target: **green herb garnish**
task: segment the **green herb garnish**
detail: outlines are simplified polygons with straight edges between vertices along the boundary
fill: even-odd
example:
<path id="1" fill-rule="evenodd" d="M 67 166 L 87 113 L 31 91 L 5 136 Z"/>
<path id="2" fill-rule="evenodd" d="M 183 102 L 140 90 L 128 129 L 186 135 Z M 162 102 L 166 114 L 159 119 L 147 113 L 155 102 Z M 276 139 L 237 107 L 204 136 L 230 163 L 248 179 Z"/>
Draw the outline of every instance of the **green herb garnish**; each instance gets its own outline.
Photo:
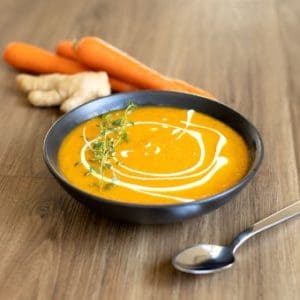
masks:
<path id="1" fill-rule="evenodd" d="M 85 176 L 89 175 L 93 172 L 95 172 L 95 169 L 92 167 L 88 168 L 90 169 L 85 173 Z"/>
<path id="2" fill-rule="evenodd" d="M 102 188 L 104 170 L 110 170 L 112 174 L 112 181 L 104 186 L 105 189 L 110 188 L 118 181 L 118 179 L 112 168 L 112 160 L 115 156 L 116 152 L 116 146 L 124 142 L 128 142 L 129 140 L 127 129 L 128 125 L 129 127 L 135 124 L 133 122 L 128 120 L 128 116 L 132 110 L 136 108 L 136 105 L 130 100 L 122 116 L 117 119 L 113 120 L 113 117 L 111 113 L 107 113 L 101 116 L 99 125 L 96 126 L 99 127 L 99 135 L 95 138 L 93 142 L 89 144 L 89 148 L 93 154 L 92 161 L 94 167 L 90 167 L 90 170 L 84 174 L 89 175 L 93 172 L 100 175 L 99 183 L 99 187 Z M 82 136 L 85 142 L 85 143 L 89 143 L 89 139 L 86 137 L 85 128 Z"/>

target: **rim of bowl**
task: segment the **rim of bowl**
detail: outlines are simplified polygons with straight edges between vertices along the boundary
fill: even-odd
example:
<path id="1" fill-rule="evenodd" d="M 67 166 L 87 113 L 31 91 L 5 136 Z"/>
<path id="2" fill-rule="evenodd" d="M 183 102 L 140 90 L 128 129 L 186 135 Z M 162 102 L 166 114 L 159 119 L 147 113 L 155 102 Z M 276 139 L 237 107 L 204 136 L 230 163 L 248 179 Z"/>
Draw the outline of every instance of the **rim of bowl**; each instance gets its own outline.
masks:
<path id="1" fill-rule="evenodd" d="M 51 126 L 44 137 L 43 146 L 43 159 L 52 175 L 72 189 L 89 197 L 92 197 L 98 201 L 117 206 L 124 206 L 140 208 L 165 208 L 189 206 L 197 204 L 214 202 L 239 189 L 246 185 L 254 176 L 257 172 L 262 162 L 264 154 L 264 148 L 262 139 L 260 134 L 256 127 L 245 117 L 235 110 L 219 101 L 219 100 L 207 98 L 192 94 L 188 94 L 181 92 L 153 90 L 144 90 L 142 91 L 136 91 L 114 94 L 94 99 L 75 108 L 57 119 Z M 130 96 L 131 95 L 147 94 L 149 92 L 153 94 L 168 95 L 183 95 L 197 97 L 200 101 L 203 99 L 211 101 L 218 105 L 227 109 L 236 114 L 254 130 L 257 139 L 255 156 L 248 171 L 247 171 L 246 175 L 235 184 L 229 188 L 219 193 L 206 197 L 197 199 L 190 202 L 166 204 L 141 204 L 109 199 L 89 193 L 77 187 L 68 181 L 52 164 L 49 159 L 49 156 L 47 150 L 47 143 L 48 137 L 53 129 L 55 127 L 65 118 L 72 113 L 91 103 L 92 102 L 101 101 L 106 98 L 113 97 L 122 94 Z M 223 123 L 232 128 L 232 127 L 225 122 L 220 120 Z M 72 129 L 76 127 L 75 125 Z"/>

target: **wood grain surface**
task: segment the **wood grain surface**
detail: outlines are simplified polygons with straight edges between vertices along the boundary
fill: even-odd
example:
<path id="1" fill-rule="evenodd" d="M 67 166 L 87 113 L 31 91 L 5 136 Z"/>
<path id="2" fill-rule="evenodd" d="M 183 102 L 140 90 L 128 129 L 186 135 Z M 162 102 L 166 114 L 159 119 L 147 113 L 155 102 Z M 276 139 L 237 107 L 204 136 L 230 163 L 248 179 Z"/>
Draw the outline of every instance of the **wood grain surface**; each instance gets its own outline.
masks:
<path id="1" fill-rule="evenodd" d="M 16 72 L 1 62 L 0 79 L 0 299 L 300 299 L 300 219 L 294 219 L 252 239 L 238 251 L 236 264 L 232 269 L 209 276 L 197 277 L 180 273 L 172 268 L 170 261 L 173 254 L 189 245 L 199 242 L 227 244 L 238 233 L 254 222 L 299 199 L 300 141 L 300 0 L 203 0 L 95 1 L 66 0 L 62 1 L 2 0 L 0 15 L 1 40 L 0 49 L 14 39 L 36 44 L 52 50 L 60 39 L 80 37 L 84 35 L 96 35 L 101 37 L 165 74 L 185 80 L 211 91 L 222 101 L 242 113 L 259 128 L 265 144 L 265 158 L 259 173 L 244 191 L 231 202 L 208 215 L 180 223 L 161 226 L 141 226 L 119 223 L 99 217 L 75 201 L 59 187 L 47 170 L 42 159 L 42 141 L 47 130 L 60 114 L 57 109 L 37 109 L 28 105 L 25 97 L 18 91 L 14 80 Z"/>

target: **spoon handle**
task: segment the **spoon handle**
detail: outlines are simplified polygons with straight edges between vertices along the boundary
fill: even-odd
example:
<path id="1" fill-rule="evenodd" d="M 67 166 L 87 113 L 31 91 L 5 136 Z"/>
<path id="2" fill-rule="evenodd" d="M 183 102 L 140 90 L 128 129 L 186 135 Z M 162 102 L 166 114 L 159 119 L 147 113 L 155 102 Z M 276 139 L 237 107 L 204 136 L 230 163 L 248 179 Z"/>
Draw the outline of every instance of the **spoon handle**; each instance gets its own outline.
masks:
<path id="1" fill-rule="evenodd" d="M 300 201 L 298 201 L 284 208 L 265 218 L 261 220 L 256 223 L 251 227 L 240 233 L 234 240 L 231 245 L 232 249 L 233 249 L 233 253 L 247 240 L 258 233 L 259 233 L 276 225 L 288 220 L 293 217 L 300 215 Z"/>

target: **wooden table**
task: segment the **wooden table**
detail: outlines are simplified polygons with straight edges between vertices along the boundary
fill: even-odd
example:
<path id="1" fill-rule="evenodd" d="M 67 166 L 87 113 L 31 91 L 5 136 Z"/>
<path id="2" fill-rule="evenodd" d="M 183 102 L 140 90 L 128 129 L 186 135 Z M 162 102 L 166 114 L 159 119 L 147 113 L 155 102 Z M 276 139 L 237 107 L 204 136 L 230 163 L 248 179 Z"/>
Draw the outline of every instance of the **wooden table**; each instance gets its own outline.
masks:
<path id="1" fill-rule="evenodd" d="M 52 50 L 60 39 L 94 35 L 101 37 L 165 74 L 185 80 L 213 92 L 220 99 L 249 118 L 260 129 L 265 145 L 265 159 L 258 175 L 240 195 L 223 207 L 205 216 L 173 225 L 155 226 L 126 225 L 99 217 L 75 201 L 59 187 L 46 168 L 42 158 L 42 145 L 44 134 L 61 113 L 56 109 L 35 109 L 28 104 L 24 95 L 18 91 L 14 80 L 16 73 L 2 62 L 0 73 L 1 88 L 0 131 L 0 299 L 300 299 L 300 221 L 295 219 L 254 238 L 239 250 L 234 268 L 211 276 L 197 277 L 179 273 L 172 268 L 169 258 L 179 250 L 195 242 L 228 243 L 239 232 L 254 222 L 299 199 L 300 139 L 300 2 L 296 0 L 276 1 L 208 0 L 95 1 L 66 0 L 62 1 L 2 0 L 0 13 L 1 49 L 11 40 L 23 40 Z"/>

